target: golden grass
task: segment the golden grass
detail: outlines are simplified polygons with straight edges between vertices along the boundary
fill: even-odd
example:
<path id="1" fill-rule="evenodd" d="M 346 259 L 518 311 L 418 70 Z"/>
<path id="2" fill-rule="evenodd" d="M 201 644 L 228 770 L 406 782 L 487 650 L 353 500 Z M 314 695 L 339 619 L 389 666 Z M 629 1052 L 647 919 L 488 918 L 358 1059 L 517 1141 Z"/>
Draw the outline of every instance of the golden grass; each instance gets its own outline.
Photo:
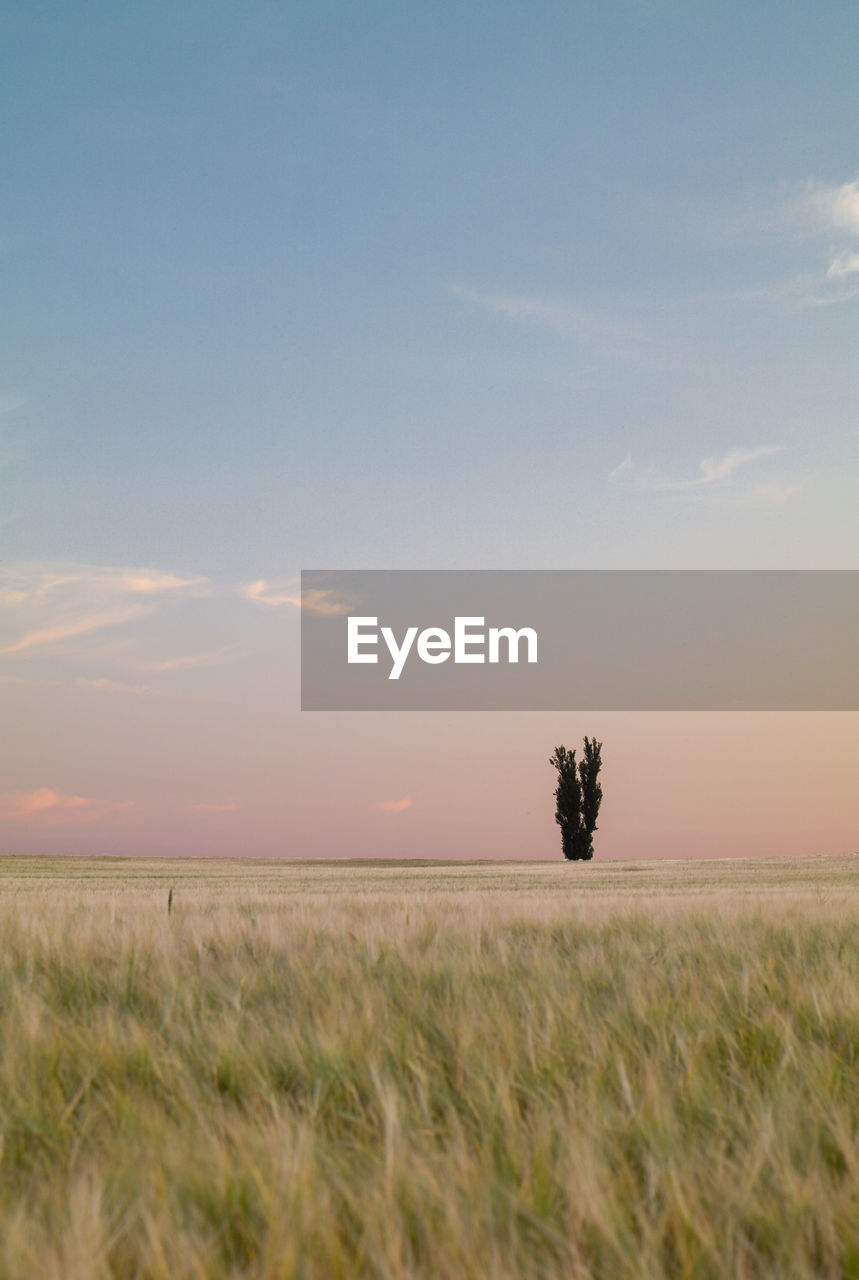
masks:
<path id="1" fill-rule="evenodd" d="M 602 865 L 409 865 L 0 858 L 0 1276 L 72 1280 L 106 1277 L 419 1277 L 446 1278 L 859 1276 L 859 858 L 787 861 Z"/>

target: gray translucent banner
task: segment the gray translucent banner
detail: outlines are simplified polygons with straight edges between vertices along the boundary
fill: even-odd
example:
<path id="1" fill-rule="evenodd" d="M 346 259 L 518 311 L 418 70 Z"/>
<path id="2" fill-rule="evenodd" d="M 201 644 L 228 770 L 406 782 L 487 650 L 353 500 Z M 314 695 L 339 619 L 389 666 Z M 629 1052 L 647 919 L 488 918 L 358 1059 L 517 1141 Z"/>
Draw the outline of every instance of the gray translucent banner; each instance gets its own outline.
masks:
<path id="1" fill-rule="evenodd" d="M 859 702 L 859 571 L 344 571 L 302 572 L 302 709 L 319 710 L 858 710 Z"/>

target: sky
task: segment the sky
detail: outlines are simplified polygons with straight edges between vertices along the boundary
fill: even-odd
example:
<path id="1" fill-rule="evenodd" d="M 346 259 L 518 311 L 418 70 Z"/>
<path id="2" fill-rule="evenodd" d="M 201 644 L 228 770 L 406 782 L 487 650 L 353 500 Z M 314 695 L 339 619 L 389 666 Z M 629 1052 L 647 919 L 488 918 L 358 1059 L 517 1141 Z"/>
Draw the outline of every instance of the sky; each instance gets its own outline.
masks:
<path id="1" fill-rule="evenodd" d="M 859 150 L 855 82 L 859 8 L 839 0 L 811 6 L 695 0 L 426 4 L 395 0 L 124 5 L 33 0 L 0 4 L 0 110 L 4 137 L 0 226 L 0 852 L 538 858 L 559 857 L 548 755 L 593 733 L 605 743 L 598 857 L 621 859 L 855 852 L 859 844 L 859 717 L 854 713 L 303 713 L 299 710 L 298 573 L 318 568 L 854 569 L 859 541 Z"/>

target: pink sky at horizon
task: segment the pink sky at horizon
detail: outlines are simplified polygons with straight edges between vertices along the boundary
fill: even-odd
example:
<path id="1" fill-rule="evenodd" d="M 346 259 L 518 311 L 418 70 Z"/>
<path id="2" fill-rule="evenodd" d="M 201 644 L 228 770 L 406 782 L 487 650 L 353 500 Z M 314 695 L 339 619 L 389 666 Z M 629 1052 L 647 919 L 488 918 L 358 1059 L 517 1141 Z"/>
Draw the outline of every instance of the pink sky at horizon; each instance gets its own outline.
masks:
<path id="1" fill-rule="evenodd" d="M 549 754 L 560 743 L 579 749 L 585 733 L 603 741 L 603 799 L 595 856 L 614 860 L 853 853 L 859 845 L 859 797 L 854 783 L 859 749 L 859 713 L 301 712 L 298 708 L 298 617 L 292 592 L 221 591 L 198 577 L 76 567 L 19 571 L 0 584 L 10 624 L 0 676 L 5 723 L 16 727 L 0 744 L 0 853 L 101 853 L 285 857 L 560 858 Z M 145 616 L 114 618 L 142 599 L 148 604 Z"/>

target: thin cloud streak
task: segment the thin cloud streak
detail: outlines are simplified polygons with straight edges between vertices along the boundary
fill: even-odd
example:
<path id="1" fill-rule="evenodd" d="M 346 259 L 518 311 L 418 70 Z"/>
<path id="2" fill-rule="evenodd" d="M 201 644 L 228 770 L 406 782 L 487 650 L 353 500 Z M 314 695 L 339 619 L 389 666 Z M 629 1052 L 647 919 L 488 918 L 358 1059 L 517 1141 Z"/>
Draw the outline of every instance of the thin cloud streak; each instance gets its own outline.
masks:
<path id="1" fill-rule="evenodd" d="M 153 672 L 167 672 L 218 666 L 230 656 L 235 653 L 238 647 L 236 644 L 229 644 L 219 649 L 166 659 L 146 661 L 138 664 L 138 669 Z"/>
<path id="2" fill-rule="evenodd" d="M 215 703 L 229 701 L 221 694 L 187 692 L 163 689 L 144 683 L 135 684 L 106 677 L 90 677 L 78 676 L 74 682 L 74 688 L 111 695 L 128 695 L 138 697 L 157 698 L 175 702 Z"/>
<path id="3" fill-rule="evenodd" d="M 25 653 L 37 648 L 43 649 L 69 639 L 84 635 L 104 628 L 134 621 L 151 614 L 153 610 L 140 605 L 104 612 L 99 612 L 70 619 L 26 633 L 17 640 L 0 648 L 0 656 L 4 656 Z"/>
<path id="4" fill-rule="evenodd" d="M 595 348 L 606 358 L 634 364 L 652 364 L 657 354 L 658 345 L 652 336 L 640 328 L 594 315 L 569 304 L 531 297 L 487 294 L 457 285 L 450 285 L 447 290 L 454 297 L 467 304 L 478 306 L 491 313 L 513 320 L 532 321 Z"/>
<path id="5" fill-rule="evenodd" d="M 160 692 L 148 685 L 142 684 L 136 685 L 102 677 L 94 678 L 80 677 L 75 680 L 76 686 L 109 693 L 120 693 L 138 696 L 151 696 L 156 695 Z"/>
<path id="6" fill-rule="evenodd" d="M 208 580 L 203 577 L 186 577 L 149 569 L 118 569 L 110 567 L 85 565 L 63 566 L 26 562 L 4 569 L 2 575 L 8 585 L 2 589 L 9 592 L 16 603 L 39 599 L 64 587 L 73 586 L 84 586 L 105 595 L 156 595 L 190 590 L 197 594 L 208 593 Z"/>
<path id="7" fill-rule="evenodd" d="M 129 816 L 137 807 L 136 802 L 106 802 L 78 795 L 65 795 L 47 787 L 42 787 L 26 792 L 13 792 L 0 797 L 0 821 L 14 823 L 37 823 L 41 825 L 54 825 L 92 823 Z"/>
<path id="8" fill-rule="evenodd" d="M 714 484 L 733 475 L 738 469 L 762 458 L 781 452 L 783 447 L 774 445 L 763 445 L 753 448 L 736 448 L 719 457 L 703 459 L 698 466 L 702 475 L 689 483 L 693 484 Z"/>
<path id="9" fill-rule="evenodd" d="M 630 453 L 608 476 L 609 484 L 631 487 L 641 491 L 691 497 L 716 497 L 722 501 L 749 503 L 756 505 L 782 505 L 800 489 L 800 483 L 781 480 L 771 480 L 739 492 L 736 487 L 737 475 L 753 464 L 783 452 L 783 445 L 762 445 L 753 448 L 737 447 L 721 455 L 704 458 L 699 462 L 697 475 L 684 478 L 673 478 L 655 467 L 636 464 Z"/>
<path id="10" fill-rule="evenodd" d="M 208 582 L 204 577 L 190 577 L 148 569 L 120 569 L 102 566 L 23 563 L 0 570 L 0 602 L 9 613 L 9 622 L 18 634 L 0 645 L 0 656 L 27 655 L 33 651 L 55 650 L 66 641 L 146 617 L 157 609 L 163 599 L 186 595 L 196 596 L 210 593 Z"/>

